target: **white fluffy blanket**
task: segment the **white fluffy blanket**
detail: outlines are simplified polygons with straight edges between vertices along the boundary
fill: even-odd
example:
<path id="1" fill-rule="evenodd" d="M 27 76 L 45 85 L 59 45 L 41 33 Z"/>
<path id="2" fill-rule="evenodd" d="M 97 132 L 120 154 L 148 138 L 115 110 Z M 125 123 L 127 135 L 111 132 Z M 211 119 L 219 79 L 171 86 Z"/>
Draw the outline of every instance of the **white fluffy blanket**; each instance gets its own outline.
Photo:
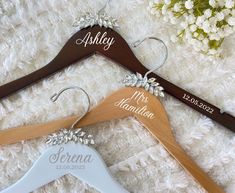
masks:
<path id="1" fill-rule="evenodd" d="M 103 5 L 105 1 L 61 0 L 40 1 L 34 0 L 0 0 L 0 81 L 1 85 L 38 69 L 52 60 L 68 39 L 77 30 L 71 26 L 75 18 L 88 11 L 95 12 Z M 213 62 L 206 57 L 194 51 L 190 46 L 174 44 L 169 41 L 170 34 L 174 31 L 173 27 L 158 20 L 147 12 L 148 2 L 143 0 L 122 0 L 118 1 L 112 1 L 107 9 L 108 14 L 118 19 L 120 27 L 119 33 L 130 43 L 150 35 L 160 38 L 165 41 L 169 49 L 169 57 L 166 64 L 156 72 L 161 76 L 217 106 L 223 108 L 235 116 L 235 36 L 226 39 L 224 45 L 224 58 Z M 149 133 L 137 122 L 132 117 L 89 127 L 89 132 L 94 134 L 96 142 L 95 148 L 100 153 L 116 179 L 131 192 L 140 193 L 171 193 L 197 193 L 204 192 L 193 178 L 184 171 L 179 165 Z M 81 114 L 86 105 L 86 99 L 74 91 L 70 91 L 63 95 L 55 105 L 48 98 L 62 88 L 73 85 L 82 86 L 92 97 L 92 103 L 93 107 L 110 94 L 123 86 L 121 82 L 127 71 L 118 65 L 100 56 L 92 56 L 35 85 L 0 101 L 0 130 L 26 124 L 42 123 L 55 119 L 73 114 Z M 171 125 L 176 139 L 186 151 L 227 193 L 235 193 L 235 135 L 231 132 L 168 95 L 163 102 L 170 119 Z M 44 142 L 46 137 L 7 146 L 1 146 L 0 151 L 0 189 L 3 189 L 16 181 L 27 172 L 33 163 L 47 147 Z M 71 176 L 66 176 L 34 192 L 98 192 Z M 148 41 L 133 51 L 147 67 L 153 67 L 160 57 L 156 49 L 157 42 Z"/>

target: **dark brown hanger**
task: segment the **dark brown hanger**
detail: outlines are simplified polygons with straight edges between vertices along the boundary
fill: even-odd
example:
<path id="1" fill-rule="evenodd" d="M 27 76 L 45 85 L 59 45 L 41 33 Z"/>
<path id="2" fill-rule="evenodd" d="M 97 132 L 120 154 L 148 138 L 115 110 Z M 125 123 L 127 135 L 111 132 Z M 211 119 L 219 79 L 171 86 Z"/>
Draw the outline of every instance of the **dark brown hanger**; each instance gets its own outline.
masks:
<path id="1" fill-rule="evenodd" d="M 8 83 L 4 85 L 0 86 L 0 98 L 3 98 L 19 90 L 53 74 L 54 73 L 64 68 L 69 66 L 74 63 L 90 56 L 97 53 L 102 55 L 120 64 L 128 69 L 133 72 L 138 72 L 144 75 L 148 71 L 135 56 L 126 41 L 114 30 L 96 25 L 96 26 L 85 28 L 79 31 L 71 37 L 59 53 L 49 64 L 38 70 L 32 73 L 14 81 Z M 227 113 L 221 113 L 219 108 L 216 107 L 182 89 L 153 73 L 148 76 L 150 77 L 154 77 L 164 88 L 167 93 L 173 96 L 189 106 L 194 109 L 212 119 L 231 130 L 235 132 L 235 118 Z M 109 47 L 106 51 L 103 44 L 96 44 L 88 45 L 84 46 L 84 44 L 75 44 L 78 39 L 83 39 L 89 32 L 93 38 L 100 32 L 100 38 L 104 33 L 106 38 L 114 38 L 115 43 Z"/>

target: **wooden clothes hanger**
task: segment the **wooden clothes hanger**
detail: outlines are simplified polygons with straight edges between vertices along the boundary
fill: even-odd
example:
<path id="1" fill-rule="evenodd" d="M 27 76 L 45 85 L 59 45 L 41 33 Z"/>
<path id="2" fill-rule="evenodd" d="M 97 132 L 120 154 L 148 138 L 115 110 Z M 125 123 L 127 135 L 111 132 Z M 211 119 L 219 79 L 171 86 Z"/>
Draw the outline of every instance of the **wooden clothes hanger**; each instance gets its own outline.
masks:
<path id="1" fill-rule="evenodd" d="M 125 40 L 115 31 L 110 28 L 104 27 L 100 27 L 99 25 L 95 25 L 92 27 L 87 27 L 82 29 L 73 35 L 64 46 L 57 56 L 48 64 L 40 69 L 35 71 L 32 73 L 23 77 L 8 83 L 4 85 L 0 86 L 0 99 L 5 97 L 11 94 L 55 73 L 62 69 L 71 65 L 74 63 L 82 60 L 89 57 L 94 54 L 100 54 L 105 57 L 108 58 L 133 72 L 137 72 L 144 74 L 148 71 L 141 63 L 136 57 Z M 235 133 L 235 118 L 227 113 L 221 113 L 221 110 L 196 96 L 180 88 L 157 75 L 151 72 L 151 77 L 156 78 L 158 82 L 162 85 L 167 93 L 173 96 L 181 101 L 190 107 L 226 127 Z M 86 44 L 81 40 L 85 40 L 84 38 L 92 38 L 94 41 L 93 45 L 89 43 L 91 39 Z M 108 40 L 112 44 L 108 47 L 103 47 L 106 46 L 102 43 L 107 43 Z"/>
<path id="2" fill-rule="evenodd" d="M 164 108 L 159 100 L 153 95 L 141 88 L 133 88 L 127 87 L 117 91 L 108 97 L 101 103 L 84 116 L 75 126 L 81 128 L 90 125 L 111 120 L 118 119 L 130 116 L 134 116 L 166 149 L 180 164 L 185 169 L 193 176 L 204 189 L 210 193 L 224 193 L 224 191 L 193 161 L 177 143 L 174 137 Z M 31 139 L 49 134 L 56 131 L 61 128 L 68 128 L 77 119 L 74 115 L 60 120 L 50 122 L 46 124 L 40 124 L 32 126 L 27 126 L 19 128 L 15 130 L 13 129 L 5 135 L 3 130 L 0 139 L 1 144 L 8 144 L 17 141 Z"/>
<path id="3" fill-rule="evenodd" d="M 89 96 L 85 90 L 79 87 L 70 87 L 63 90 L 57 95 L 55 95 L 51 98 L 54 103 L 57 100 L 61 93 L 69 89 L 77 89 L 85 94 L 88 100 L 88 106 L 87 111 L 74 122 L 69 129 L 61 129 L 59 133 L 55 133 L 47 137 L 46 143 L 52 145 L 52 147 L 48 148 L 36 161 L 27 173 L 15 183 L 0 192 L 1 193 L 14 193 L 18 192 L 23 193 L 28 193 L 33 191 L 65 175 L 70 174 L 76 177 L 102 193 L 128 193 L 128 191 L 119 184 L 110 174 L 105 163 L 97 151 L 91 147 L 87 146 L 95 143 L 92 135 L 86 134 L 86 132 L 80 128 L 75 130 L 74 125 L 90 110 L 90 100 Z"/>

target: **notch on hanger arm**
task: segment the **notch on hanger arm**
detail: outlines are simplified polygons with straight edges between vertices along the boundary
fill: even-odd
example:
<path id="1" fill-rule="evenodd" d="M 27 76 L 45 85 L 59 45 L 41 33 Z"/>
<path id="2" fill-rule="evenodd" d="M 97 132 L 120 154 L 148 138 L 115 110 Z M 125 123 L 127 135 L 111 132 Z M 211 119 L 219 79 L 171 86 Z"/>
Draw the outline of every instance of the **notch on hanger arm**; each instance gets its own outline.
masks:
<path id="1" fill-rule="evenodd" d="M 3 98 L 44 78 L 45 78 L 72 64 L 88 57 L 96 53 L 98 53 L 106 57 L 128 69 L 133 72 L 138 72 L 144 74 L 148 71 L 141 63 L 136 57 L 124 39 L 114 30 L 96 25 L 97 26 L 82 29 L 72 36 L 59 53 L 49 64 L 38 70 L 17 80 L 8 83 L 4 85 L 0 86 L 0 98 Z M 235 132 L 235 118 L 227 113 L 221 113 L 219 108 L 216 107 L 175 85 L 155 74 L 151 72 L 150 76 L 156 78 L 158 82 L 162 85 L 167 93 L 173 96 L 181 101 L 190 107 L 203 114 L 231 130 L 231 131 Z M 99 38 L 103 38 L 113 38 L 115 42 L 108 49 L 104 49 L 104 46 Z M 98 39 L 94 44 L 87 44 L 84 47 L 82 40 L 89 35 L 93 38 L 97 37 Z M 77 44 L 77 40 L 80 40 L 81 44 Z M 97 34 L 101 35 L 98 37 Z"/>

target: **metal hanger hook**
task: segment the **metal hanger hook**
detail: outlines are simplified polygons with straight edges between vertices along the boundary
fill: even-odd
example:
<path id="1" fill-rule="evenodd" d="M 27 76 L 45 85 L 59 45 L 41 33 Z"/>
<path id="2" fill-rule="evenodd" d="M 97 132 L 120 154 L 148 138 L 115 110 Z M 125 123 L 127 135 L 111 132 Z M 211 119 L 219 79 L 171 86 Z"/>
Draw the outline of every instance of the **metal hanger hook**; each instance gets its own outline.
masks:
<path id="1" fill-rule="evenodd" d="M 111 0 L 107 0 L 103 7 L 98 11 L 98 15 L 99 14 L 104 11 L 110 1 Z"/>
<path id="2" fill-rule="evenodd" d="M 151 37 L 147 37 L 141 40 L 138 40 L 132 44 L 134 48 L 137 47 L 145 41 L 149 39 L 156 40 L 164 45 L 165 50 L 165 54 L 164 59 L 161 65 L 154 69 L 152 69 L 147 72 L 146 73 L 144 76 L 145 77 L 149 76 L 147 75 L 149 74 L 160 68 L 160 67 L 164 65 L 168 57 L 168 49 L 166 45 L 163 40 L 160 39 L 156 37 L 150 36 Z"/>
<path id="3" fill-rule="evenodd" d="M 74 129 L 75 125 L 89 112 L 91 104 L 90 96 L 88 94 L 83 88 L 76 86 L 70 86 L 72 87 L 68 87 L 61 90 L 57 93 L 53 94 L 50 98 L 52 102 L 56 102 L 58 98 L 59 98 L 61 94 L 67 90 L 72 89 L 76 89 L 83 92 L 85 95 L 88 101 L 88 105 L 86 110 L 84 114 L 83 115 L 78 117 L 74 123 L 72 124 L 71 129 Z"/>

